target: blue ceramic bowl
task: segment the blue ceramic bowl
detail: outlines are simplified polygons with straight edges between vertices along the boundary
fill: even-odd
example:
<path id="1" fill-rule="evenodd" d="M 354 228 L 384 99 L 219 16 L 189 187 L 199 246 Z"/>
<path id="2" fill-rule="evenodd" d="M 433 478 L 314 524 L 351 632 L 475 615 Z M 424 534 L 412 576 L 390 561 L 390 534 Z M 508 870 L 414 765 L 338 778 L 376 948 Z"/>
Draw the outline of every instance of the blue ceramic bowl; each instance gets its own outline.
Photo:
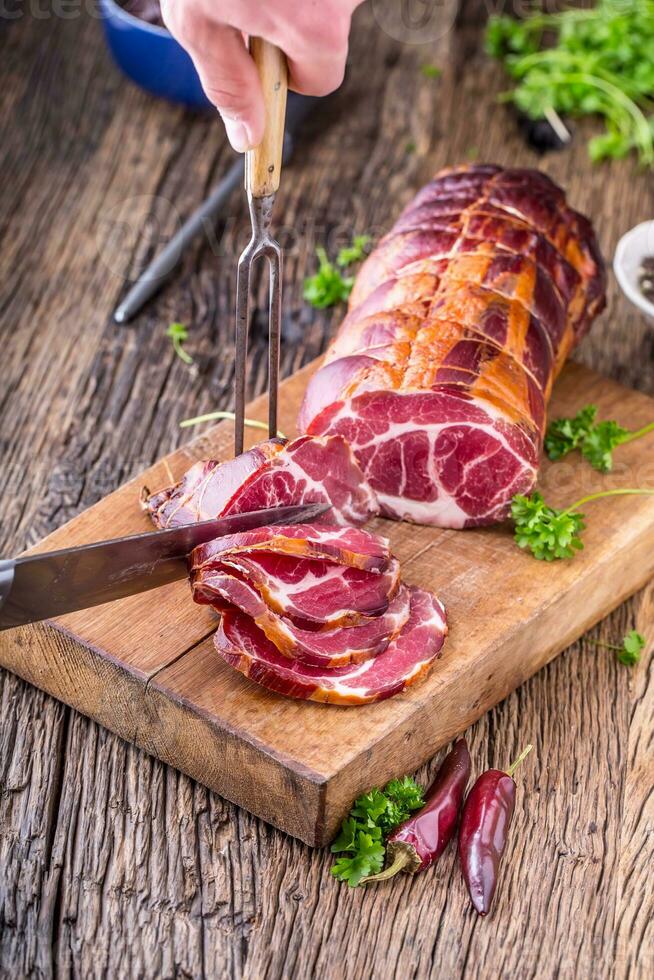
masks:
<path id="1" fill-rule="evenodd" d="M 113 57 L 120 69 L 135 83 L 152 94 L 194 108 L 209 108 L 210 104 L 203 91 L 197 74 L 190 57 L 165 28 L 147 23 L 129 13 L 112 0 L 99 0 L 106 40 Z"/>

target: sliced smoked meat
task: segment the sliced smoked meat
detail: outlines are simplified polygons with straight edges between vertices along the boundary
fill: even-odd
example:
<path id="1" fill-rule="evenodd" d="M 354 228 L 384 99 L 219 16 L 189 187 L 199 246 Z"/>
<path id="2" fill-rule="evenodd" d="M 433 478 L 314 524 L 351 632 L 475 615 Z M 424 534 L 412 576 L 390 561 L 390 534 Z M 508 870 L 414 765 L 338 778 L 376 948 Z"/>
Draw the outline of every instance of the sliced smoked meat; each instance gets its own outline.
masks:
<path id="1" fill-rule="evenodd" d="M 237 610 L 225 611 L 214 640 L 216 648 L 225 661 L 252 680 L 270 690 L 286 696 L 348 706 L 359 705 L 388 698 L 399 693 L 422 677 L 428 670 L 441 651 L 447 631 L 444 608 L 435 595 L 410 585 L 409 590 L 411 598 L 409 618 L 399 634 L 382 653 L 359 664 L 333 668 L 318 668 L 284 657 L 251 618 Z"/>

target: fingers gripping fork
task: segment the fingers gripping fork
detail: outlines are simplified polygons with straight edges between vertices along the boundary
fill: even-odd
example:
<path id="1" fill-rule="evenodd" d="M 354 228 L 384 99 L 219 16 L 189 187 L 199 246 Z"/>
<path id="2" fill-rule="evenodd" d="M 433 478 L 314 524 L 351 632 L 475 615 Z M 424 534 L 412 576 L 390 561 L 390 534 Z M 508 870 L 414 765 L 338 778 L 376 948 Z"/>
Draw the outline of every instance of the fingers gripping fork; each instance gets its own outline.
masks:
<path id="1" fill-rule="evenodd" d="M 261 144 L 246 155 L 245 180 L 252 227 L 252 238 L 241 255 L 238 264 L 236 304 L 235 413 L 235 454 L 239 455 L 243 451 L 251 270 L 256 259 L 266 256 L 269 267 L 269 349 L 268 368 L 269 414 L 269 437 L 277 435 L 277 400 L 279 372 L 281 309 L 282 253 L 279 244 L 269 235 L 273 206 L 280 179 L 287 86 L 287 69 L 285 57 L 278 48 L 258 38 L 250 38 L 250 51 L 260 74 L 264 95 L 266 114 L 266 130 Z"/>

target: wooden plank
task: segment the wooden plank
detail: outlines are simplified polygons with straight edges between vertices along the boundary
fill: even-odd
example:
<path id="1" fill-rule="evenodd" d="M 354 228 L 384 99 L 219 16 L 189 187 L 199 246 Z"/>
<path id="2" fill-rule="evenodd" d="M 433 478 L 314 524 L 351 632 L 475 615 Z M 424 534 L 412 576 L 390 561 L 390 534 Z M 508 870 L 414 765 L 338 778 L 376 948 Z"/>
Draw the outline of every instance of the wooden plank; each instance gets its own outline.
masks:
<path id="1" fill-rule="evenodd" d="M 271 823 L 314 845 L 330 839 L 351 799 L 364 788 L 419 765 L 654 575 L 654 499 L 643 497 L 597 502 L 592 506 L 585 535 L 586 549 L 571 562 L 541 563 L 516 548 L 508 527 L 459 532 L 377 520 L 372 525 L 389 536 L 407 581 L 437 591 L 447 606 L 451 631 L 444 654 L 425 681 L 389 702 L 352 709 L 288 700 L 255 685 L 230 668 L 214 653 L 211 636 L 216 622 L 208 610 L 194 607 L 186 582 L 61 618 L 49 626 L 27 628 L 0 636 L 0 658 L 5 666 Z M 138 532 L 148 524 L 137 505 L 142 484 L 155 488 L 181 474 L 191 461 L 209 454 L 226 459 L 232 452 L 230 424 L 222 423 L 184 450 L 174 453 L 47 538 L 42 547 L 51 548 L 97 540 L 108 525 L 117 533 Z M 598 474 L 576 455 L 555 465 L 544 465 L 541 483 L 547 498 L 558 506 L 610 485 L 642 486 L 654 483 L 651 455 L 647 443 L 635 442 L 620 448 L 611 476 Z M 654 401 L 571 364 L 557 385 L 552 411 L 568 415 L 579 406 L 579 392 L 599 406 L 600 417 L 615 417 L 635 429 L 654 416 Z M 282 430 L 291 434 L 309 368 L 282 384 Z M 253 418 L 265 417 L 265 399 L 260 398 L 247 409 Z"/>
<path id="2" fill-rule="evenodd" d="M 633 626 L 654 637 L 650 588 L 621 606 L 594 630 L 485 715 L 466 733 L 475 769 L 504 764 L 529 739 L 536 747 L 524 772 L 492 921 L 480 923 L 470 911 L 453 849 L 426 875 L 373 892 L 351 891 L 329 878 L 330 852 L 308 849 L 10 674 L 0 670 L 0 975 L 59 976 L 325 977 L 392 977 L 644 977 L 652 976 L 651 818 L 643 805 L 650 788 L 643 712 L 652 701 L 654 674 L 647 661 L 629 671 L 592 646 L 597 639 L 612 642 Z M 169 235 L 233 159 L 215 117 L 181 112 L 140 92 L 112 67 L 96 20 L 84 17 L 13 20 L 2 66 L 3 284 L 0 426 L 3 554 L 17 553 L 180 443 L 179 419 L 231 405 L 233 264 L 247 233 L 247 205 L 237 191 L 229 205 L 229 219 L 180 261 L 174 280 L 128 331 L 115 329 L 109 311 L 155 246 L 151 224 L 134 220 L 110 267 L 103 260 L 107 215 L 118 200 L 146 194 L 171 205 L 159 211 L 161 235 Z M 574 205 L 592 216 L 608 257 L 620 234 L 654 210 L 654 181 L 632 158 L 591 167 L 585 143 L 601 124 L 578 125 L 570 148 L 540 157 L 524 143 L 509 109 L 494 102 L 508 83 L 500 66 L 483 55 L 481 34 L 489 6 L 466 0 L 452 28 L 435 43 L 399 44 L 374 19 L 380 4 L 361 4 L 356 14 L 346 83 L 302 137 L 282 188 L 278 211 L 292 230 L 285 272 L 283 374 L 317 356 L 342 312 L 309 310 L 301 303 L 301 279 L 314 270 L 313 242 L 335 244 L 360 232 L 383 232 L 412 194 L 437 168 L 469 157 L 542 168 L 566 188 Z M 629 385 L 654 393 L 651 325 L 628 303 L 610 277 L 608 309 L 577 353 L 584 363 Z M 196 373 L 177 360 L 162 335 L 172 319 L 189 323 Z M 252 391 L 264 389 L 266 337 L 258 328 L 251 339 Z M 426 79 L 419 70 L 425 61 L 444 67 L 441 79 Z M 437 758 L 416 775 L 426 782 Z"/>

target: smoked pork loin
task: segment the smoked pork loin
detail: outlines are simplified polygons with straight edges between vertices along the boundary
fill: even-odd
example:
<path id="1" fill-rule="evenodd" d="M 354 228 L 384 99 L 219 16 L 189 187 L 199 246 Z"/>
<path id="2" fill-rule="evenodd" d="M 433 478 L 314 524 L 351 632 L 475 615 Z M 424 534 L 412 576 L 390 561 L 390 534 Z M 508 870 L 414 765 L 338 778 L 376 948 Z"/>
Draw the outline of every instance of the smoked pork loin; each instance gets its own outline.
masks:
<path id="1" fill-rule="evenodd" d="M 590 222 L 567 205 L 562 191 L 542 172 L 482 165 L 443 171 L 419 192 L 364 264 L 354 285 L 347 315 L 319 371 L 310 382 L 299 416 L 299 430 L 314 436 L 341 434 L 350 444 L 386 516 L 452 528 L 490 524 L 507 516 L 513 494 L 529 492 L 534 485 L 545 427 L 546 409 L 553 383 L 567 356 L 605 304 L 605 270 Z"/>

